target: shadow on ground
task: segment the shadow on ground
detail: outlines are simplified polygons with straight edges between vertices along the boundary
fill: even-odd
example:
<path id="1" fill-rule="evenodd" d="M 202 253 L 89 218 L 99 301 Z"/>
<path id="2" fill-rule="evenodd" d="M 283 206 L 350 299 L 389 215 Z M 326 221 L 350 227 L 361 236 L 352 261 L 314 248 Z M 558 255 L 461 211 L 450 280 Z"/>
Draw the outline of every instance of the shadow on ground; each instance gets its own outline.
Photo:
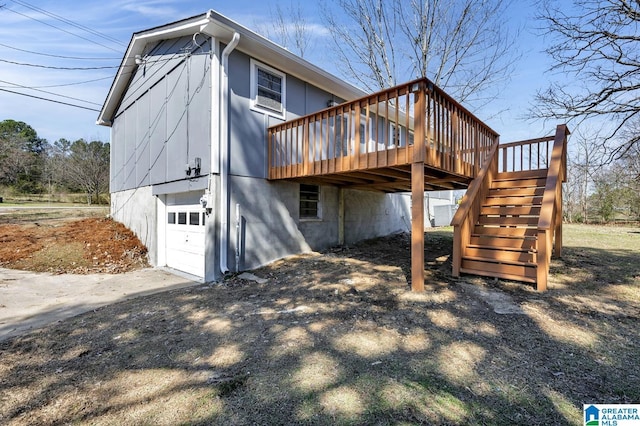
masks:
<path id="1" fill-rule="evenodd" d="M 253 272 L 268 281 L 262 284 L 231 277 L 221 285 L 206 285 L 149 296 L 98 309 L 37 332 L 0 343 L 0 422 L 8 424 L 384 424 L 489 424 L 495 425 L 582 424 L 582 403 L 640 403 L 639 328 L 638 251 L 609 251 L 568 247 L 563 261 L 554 261 L 555 274 L 548 293 L 535 293 L 529 286 L 467 277 L 457 280 L 450 277 L 450 231 L 426 233 L 427 291 L 420 294 L 408 292 L 409 238 L 403 234 L 358 245 L 284 260 Z M 498 315 L 469 284 L 505 294 L 523 309 L 521 314 Z M 597 259 L 606 258 L 609 265 L 632 262 L 618 282 L 609 282 Z M 581 256 L 593 263 L 572 263 Z"/>

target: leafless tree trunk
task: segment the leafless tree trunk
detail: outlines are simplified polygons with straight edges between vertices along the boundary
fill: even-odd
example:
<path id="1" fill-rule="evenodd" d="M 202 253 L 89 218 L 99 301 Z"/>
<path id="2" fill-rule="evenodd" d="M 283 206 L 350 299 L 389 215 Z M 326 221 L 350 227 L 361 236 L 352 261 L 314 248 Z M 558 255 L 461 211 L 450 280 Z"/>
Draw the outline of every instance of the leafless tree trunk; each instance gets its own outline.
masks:
<path id="1" fill-rule="evenodd" d="M 582 220 L 587 224 L 589 220 L 588 211 L 589 209 L 588 202 L 591 190 L 590 188 L 605 162 L 605 154 L 602 148 L 602 130 L 586 130 L 583 128 L 576 131 L 572 140 L 572 149 L 570 165 L 575 171 L 573 183 L 569 183 L 574 185 L 578 194 Z"/>
<path id="2" fill-rule="evenodd" d="M 570 2 L 560 2 L 549 0 L 542 0 L 540 19 L 545 25 L 547 34 L 554 42 L 546 51 L 554 61 L 551 71 L 565 75 L 564 81 L 553 82 L 547 89 L 537 94 L 537 105 L 532 112 L 536 117 L 569 120 L 582 120 L 599 117 L 609 121 L 612 127 L 604 141 L 609 150 L 609 160 L 620 158 L 640 141 L 640 132 L 624 132 L 627 128 L 640 118 L 640 31 L 640 2 L 625 0 L 574 0 Z M 567 84 L 565 79 L 570 79 L 573 84 Z"/>
<path id="3" fill-rule="evenodd" d="M 348 77 L 359 82 L 371 92 L 414 78 L 426 77 L 447 91 L 459 101 L 464 102 L 472 99 L 476 101 L 491 97 L 486 89 L 493 88 L 498 81 L 504 79 L 517 58 L 514 49 L 515 34 L 509 34 L 504 23 L 504 13 L 508 5 L 506 0 L 336 0 L 341 12 L 326 7 L 322 13 L 332 35 L 340 66 Z"/>

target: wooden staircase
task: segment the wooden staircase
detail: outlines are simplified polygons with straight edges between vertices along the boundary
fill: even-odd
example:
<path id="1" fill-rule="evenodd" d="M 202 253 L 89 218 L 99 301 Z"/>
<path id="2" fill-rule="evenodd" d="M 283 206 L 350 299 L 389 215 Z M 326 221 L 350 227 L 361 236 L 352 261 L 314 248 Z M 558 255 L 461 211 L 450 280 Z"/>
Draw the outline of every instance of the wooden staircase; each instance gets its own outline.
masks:
<path id="1" fill-rule="evenodd" d="M 479 175 L 471 184 L 452 222 L 454 232 L 453 275 L 457 277 L 462 273 L 533 283 L 538 291 L 546 290 L 551 252 L 555 251 L 555 256 L 560 256 L 562 247 L 562 184 L 566 175 L 566 144 L 568 131 L 565 125 L 559 125 L 554 136 L 496 146 Z"/>
<path id="2" fill-rule="evenodd" d="M 474 226 L 463 256 L 460 272 L 471 274 L 536 283 L 537 274 L 537 228 L 546 181 L 546 171 L 526 171 L 499 173 L 493 182 L 482 204 L 478 219 Z"/>

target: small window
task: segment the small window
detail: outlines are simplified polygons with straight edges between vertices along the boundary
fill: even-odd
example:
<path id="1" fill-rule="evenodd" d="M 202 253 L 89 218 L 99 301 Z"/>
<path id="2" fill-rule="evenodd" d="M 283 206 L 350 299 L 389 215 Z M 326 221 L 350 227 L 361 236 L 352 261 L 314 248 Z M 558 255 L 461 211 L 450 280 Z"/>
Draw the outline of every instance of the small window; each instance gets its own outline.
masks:
<path id="1" fill-rule="evenodd" d="M 256 61 L 251 60 L 251 108 L 257 110 L 282 118 L 284 118 L 285 114 L 286 80 L 285 74 Z"/>
<path id="2" fill-rule="evenodd" d="M 179 212 L 178 215 L 178 224 L 182 225 L 186 225 L 187 223 L 187 213 L 185 212 Z"/>
<path id="3" fill-rule="evenodd" d="M 168 218 L 167 223 L 170 224 L 175 224 L 176 222 L 176 213 L 174 212 L 169 212 L 168 214 Z"/>
<path id="4" fill-rule="evenodd" d="M 190 212 L 189 215 L 189 223 L 190 225 L 194 225 L 196 226 L 200 224 L 199 220 L 200 218 L 200 213 L 198 212 Z"/>
<path id="5" fill-rule="evenodd" d="M 401 146 L 401 127 L 396 125 L 395 123 L 390 123 L 390 129 L 389 142 L 388 140 L 389 147 L 400 146 Z"/>
<path id="6" fill-rule="evenodd" d="M 206 213 L 203 212 L 202 215 L 201 225 L 205 226 L 203 225 L 205 225 Z"/>
<path id="7" fill-rule="evenodd" d="M 300 184 L 300 219 L 315 219 L 319 218 L 319 186 L 314 185 Z"/>

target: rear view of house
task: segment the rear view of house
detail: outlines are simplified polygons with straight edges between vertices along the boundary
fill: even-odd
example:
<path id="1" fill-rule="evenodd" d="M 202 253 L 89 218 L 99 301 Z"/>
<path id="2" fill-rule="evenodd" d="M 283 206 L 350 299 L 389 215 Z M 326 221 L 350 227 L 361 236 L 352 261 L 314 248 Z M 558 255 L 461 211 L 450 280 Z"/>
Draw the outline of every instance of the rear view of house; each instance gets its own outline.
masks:
<path id="1" fill-rule="evenodd" d="M 149 248 L 151 264 L 171 267 L 209 281 L 221 277 L 225 272 L 254 268 L 285 256 L 405 230 L 410 220 L 409 198 L 405 195 L 357 191 L 340 192 L 336 186 L 283 181 L 268 182 L 268 127 L 365 95 L 361 91 L 214 11 L 205 14 L 134 34 L 99 117 L 98 123 L 111 127 L 111 214 L 133 230 Z"/>
<path id="2" fill-rule="evenodd" d="M 424 289 L 425 192 L 469 188 L 452 220 L 455 230 L 452 263 L 454 276 L 467 273 L 531 282 L 542 290 L 546 287 L 551 251 L 561 252 L 562 186 L 566 162 L 566 126 L 559 126 L 554 136 L 500 145 L 498 134 L 425 77 L 369 95 L 212 10 L 205 14 L 134 34 L 97 122 L 111 127 L 111 210 L 113 217 L 131 228 L 148 247 L 152 264 L 174 268 L 210 282 L 229 272 L 251 269 L 285 256 L 411 229 L 411 289 Z"/>

